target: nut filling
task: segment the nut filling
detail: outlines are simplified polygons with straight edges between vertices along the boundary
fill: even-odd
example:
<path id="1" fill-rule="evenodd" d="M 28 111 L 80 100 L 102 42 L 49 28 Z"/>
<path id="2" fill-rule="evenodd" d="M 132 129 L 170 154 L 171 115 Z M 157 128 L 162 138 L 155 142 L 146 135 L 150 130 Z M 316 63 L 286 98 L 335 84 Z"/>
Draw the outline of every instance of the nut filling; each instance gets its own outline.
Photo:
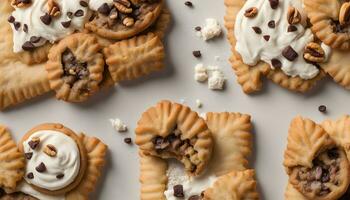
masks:
<path id="1" fill-rule="evenodd" d="M 185 169 L 190 172 L 192 173 L 196 171 L 197 167 L 201 162 L 199 158 L 198 157 L 198 153 L 195 149 L 194 145 L 196 142 L 198 138 L 195 137 L 191 139 L 184 139 L 182 135 L 182 132 L 176 127 L 172 132 L 171 134 L 166 137 L 156 136 L 158 137 L 153 138 L 153 141 L 154 147 L 159 154 L 166 157 L 179 159 L 185 165 Z"/>
<path id="2" fill-rule="evenodd" d="M 64 73 L 63 74 L 63 78 L 64 82 L 70 86 L 72 88 L 78 91 L 83 94 L 88 94 L 90 89 L 89 88 L 89 77 L 90 73 L 88 67 L 88 63 L 86 62 L 79 61 L 75 56 L 71 50 L 67 48 L 62 54 L 61 62 L 62 64 Z"/>
<path id="3" fill-rule="evenodd" d="M 303 193 L 311 193 L 318 197 L 323 197 L 329 194 L 334 187 L 339 187 L 341 183 L 341 178 L 340 174 L 341 170 L 348 170 L 341 168 L 341 163 L 343 158 L 341 150 L 337 149 L 338 148 L 334 148 L 320 154 L 320 155 L 313 160 L 313 167 L 311 168 L 300 166 L 293 169 L 292 175 L 298 182 L 297 188 Z"/>

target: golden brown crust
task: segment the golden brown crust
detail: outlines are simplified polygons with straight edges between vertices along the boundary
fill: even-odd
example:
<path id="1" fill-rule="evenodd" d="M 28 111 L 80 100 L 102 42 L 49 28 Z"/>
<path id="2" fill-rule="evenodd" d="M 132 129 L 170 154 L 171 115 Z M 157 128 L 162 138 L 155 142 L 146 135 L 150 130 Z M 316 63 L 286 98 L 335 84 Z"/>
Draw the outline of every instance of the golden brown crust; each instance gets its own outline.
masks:
<path id="1" fill-rule="evenodd" d="M 171 14 L 168 8 L 164 7 L 160 15 L 157 20 L 146 32 L 152 32 L 156 34 L 160 39 L 163 39 L 166 33 L 171 21 Z"/>
<path id="2" fill-rule="evenodd" d="M 3 196 L 0 195 L 0 200 L 39 200 L 33 197 L 20 192 L 15 192 L 17 193 L 7 194 L 6 194 Z"/>
<path id="3" fill-rule="evenodd" d="M 68 128 L 63 126 L 62 124 L 52 123 L 48 123 L 46 124 L 42 124 L 35 127 L 26 133 L 20 141 L 18 147 L 21 153 L 24 154 L 23 144 L 30 136 L 38 131 L 45 130 L 50 130 L 57 131 L 66 135 L 73 139 L 76 143 L 79 149 L 80 157 L 80 169 L 78 174 L 76 178 L 73 183 L 62 189 L 58 190 L 52 191 L 42 188 L 30 184 L 34 189 L 45 194 L 52 195 L 57 195 L 64 194 L 72 190 L 78 186 L 81 181 L 82 180 L 87 168 L 87 162 L 88 156 L 85 148 L 83 143 L 78 136 L 73 131 Z"/>
<path id="4" fill-rule="evenodd" d="M 285 200 L 309 200 L 304 196 L 297 190 L 297 188 L 296 190 L 292 184 L 288 183 L 286 188 L 285 195 Z"/>

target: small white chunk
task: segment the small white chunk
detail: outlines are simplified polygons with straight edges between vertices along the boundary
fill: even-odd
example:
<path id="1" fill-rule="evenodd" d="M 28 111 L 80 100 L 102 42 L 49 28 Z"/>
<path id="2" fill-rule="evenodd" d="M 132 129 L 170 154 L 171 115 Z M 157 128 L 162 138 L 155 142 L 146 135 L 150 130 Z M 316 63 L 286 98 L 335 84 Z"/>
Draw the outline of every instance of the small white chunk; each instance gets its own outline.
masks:
<path id="1" fill-rule="evenodd" d="M 195 72 L 194 79 L 199 82 L 203 82 L 207 80 L 208 78 L 207 68 L 202 64 L 197 64 L 195 67 Z"/>
<path id="2" fill-rule="evenodd" d="M 208 18 L 207 20 L 206 18 L 206 23 L 204 27 L 202 28 L 201 33 L 201 37 L 206 41 L 212 39 L 221 35 L 222 31 L 222 29 L 219 23 L 216 19 L 212 18 Z"/>
<path id="3" fill-rule="evenodd" d="M 121 132 L 125 132 L 127 131 L 127 127 L 120 119 L 116 118 L 117 119 L 110 119 L 111 124 L 114 128 L 116 131 Z"/>

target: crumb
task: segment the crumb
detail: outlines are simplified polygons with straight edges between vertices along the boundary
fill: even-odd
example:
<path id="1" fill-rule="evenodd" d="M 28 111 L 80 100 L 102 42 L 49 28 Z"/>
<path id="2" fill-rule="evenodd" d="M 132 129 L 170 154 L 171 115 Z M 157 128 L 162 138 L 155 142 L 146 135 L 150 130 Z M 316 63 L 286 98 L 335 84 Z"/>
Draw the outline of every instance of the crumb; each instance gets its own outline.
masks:
<path id="1" fill-rule="evenodd" d="M 127 131 L 127 127 L 120 119 L 116 118 L 117 119 L 110 119 L 110 121 L 115 130 L 119 132 L 125 132 Z"/>
<path id="2" fill-rule="evenodd" d="M 321 113 L 326 113 L 327 111 L 327 107 L 324 105 L 320 105 L 318 109 Z"/>
<path id="3" fill-rule="evenodd" d="M 185 5 L 189 7 L 193 7 L 193 3 L 189 1 L 187 1 L 186 0 Z"/>
<path id="4" fill-rule="evenodd" d="M 132 144 L 132 139 L 130 138 L 125 138 L 124 141 L 126 144 Z"/>
<path id="5" fill-rule="evenodd" d="M 206 41 L 212 39 L 221 35 L 222 31 L 222 29 L 219 23 L 216 19 L 212 18 L 208 18 L 207 20 L 206 18 L 206 23 L 204 27 L 201 30 L 198 35 L 199 36 L 200 36 Z"/>
<path id="6" fill-rule="evenodd" d="M 206 114 L 207 113 L 203 112 L 199 114 L 200 117 L 204 119 L 206 119 Z"/>
<path id="7" fill-rule="evenodd" d="M 208 78 L 207 68 L 202 64 L 197 64 L 195 67 L 195 72 L 194 79 L 199 82 L 203 82 L 207 80 Z"/>
<path id="8" fill-rule="evenodd" d="M 202 56 L 201 51 L 197 50 L 195 51 L 192 52 L 192 53 L 194 57 L 199 58 Z"/>
<path id="9" fill-rule="evenodd" d="M 225 77 L 223 73 L 217 66 L 212 66 L 214 67 L 210 67 L 210 69 L 212 72 L 209 78 L 208 84 L 208 88 L 212 90 L 222 90 L 224 87 L 225 81 Z"/>
<path id="10" fill-rule="evenodd" d="M 198 99 L 197 98 L 196 103 L 197 108 L 201 108 L 203 105 L 200 99 Z"/>

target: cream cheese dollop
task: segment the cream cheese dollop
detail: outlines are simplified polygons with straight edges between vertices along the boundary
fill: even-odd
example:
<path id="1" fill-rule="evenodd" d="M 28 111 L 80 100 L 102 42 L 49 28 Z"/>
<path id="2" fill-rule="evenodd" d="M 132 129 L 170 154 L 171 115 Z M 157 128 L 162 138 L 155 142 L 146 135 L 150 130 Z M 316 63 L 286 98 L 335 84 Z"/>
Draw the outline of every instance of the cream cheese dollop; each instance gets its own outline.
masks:
<path id="1" fill-rule="evenodd" d="M 303 15 L 302 2 L 299 0 L 279 0 L 279 6 L 275 9 L 271 8 L 269 0 L 247 0 L 245 4 L 238 14 L 236 19 L 234 35 L 237 41 L 235 48 L 237 52 L 241 55 L 243 62 L 248 65 L 254 66 L 261 60 L 262 60 L 270 64 L 273 69 L 272 59 L 278 59 L 281 63 L 281 70 L 289 76 L 294 77 L 298 76 L 303 79 L 311 79 L 318 75 L 319 69 L 314 65 L 305 61 L 303 57 L 304 47 L 310 42 L 314 41 L 314 37 L 310 29 L 305 27 L 300 23 L 294 26 L 298 29 L 293 32 L 288 32 L 289 24 L 287 20 L 288 7 L 292 6 L 298 9 Z M 295 60 L 291 61 L 285 58 L 282 54 L 283 50 L 290 45 L 298 54 L 298 56 Z M 254 17 L 248 17 L 244 16 L 245 11 L 251 7 L 256 7 L 258 11 L 257 15 Z M 259 27 L 262 33 L 258 34 L 253 30 L 253 27 Z M 271 28 L 268 24 L 272 21 L 274 21 L 275 28 Z"/>
<path id="2" fill-rule="evenodd" d="M 24 153 L 32 153 L 31 157 L 26 159 L 26 170 L 25 181 L 30 184 L 52 191 L 58 190 L 64 188 L 74 182 L 76 178 L 79 173 L 80 167 L 80 152 L 78 147 L 75 141 L 70 137 L 61 132 L 50 130 L 42 130 L 32 134 L 27 140 L 23 142 Z M 44 153 L 44 149 L 47 145 L 51 145 L 55 147 L 57 154 L 54 156 L 50 156 Z M 34 137 L 40 138 L 40 142 L 38 146 L 34 149 L 32 149 L 29 143 Z M 47 169 L 43 172 L 39 172 L 35 169 L 41 164 L 39 163 L 44 163 Z M 31 172 L 33 176 L 30 179 L 28 176 Z M 60 175 L 64 175 L 62 176 L 58 177 Z"/>
<path id="3" fill-rule="evenodd" d="M 59 5 L 60 11 L 60 15 L 56 17 L 52 17 L 51 23 L 48 25 L 44 24 L 40 17 L 44 16 L 48 11 L 47 4 L 49 0 L 32 0 L 32 4 L 27 7 L 19 8 L 15 8 L 11 16 L 14 17 L 15 23 L 10 23 L 13 31 L 13 49 L 15 53 L 20 52 L 24 50 L 23 45 L 27 42 L 31 41 L 31 37 L 41 38 L 41 39 L 31 43 L 33 46 L 38 47 L 44 45 L 48 41 L 52 43 L 61 39 L 73 33 L 77 30 L 81 30 L 89 19 L 91 15 L 89 8 L 82 5 L 79 0 L 56 0 L 55 2 Z M 64 27 L 62 23 L 69 22 L 70 20 L 70 24 L 68 27 Z"/>

